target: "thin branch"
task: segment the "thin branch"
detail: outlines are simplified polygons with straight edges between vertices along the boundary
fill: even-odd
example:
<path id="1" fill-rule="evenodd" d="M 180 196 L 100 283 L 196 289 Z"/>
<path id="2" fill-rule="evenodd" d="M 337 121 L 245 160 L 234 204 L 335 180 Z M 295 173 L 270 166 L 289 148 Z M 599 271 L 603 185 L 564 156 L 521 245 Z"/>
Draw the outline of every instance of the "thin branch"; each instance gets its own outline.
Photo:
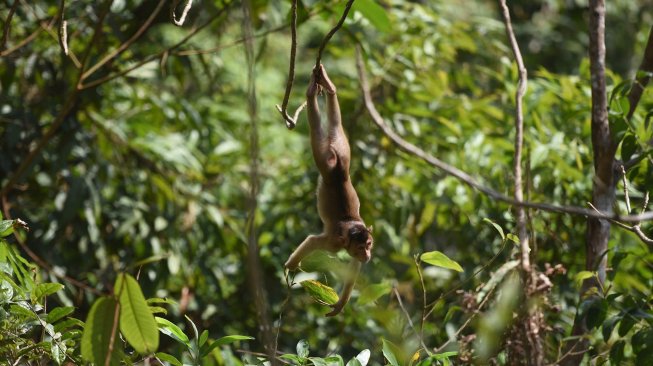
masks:
<path id="1" fill-rule="evenodd" d="M 287 108 L 294 81 L 297 40 L 297 0 L 292 0 L 291 11 L 291 45 L 288 78 L 284 96 L 281 107 L 278 104 L 276 107 L 286 122 L 287 129 L 293 129 L 296 125 L 298 116 L 301 111 L 306 105 L 306 103 L 304 103 L 299 107 L 295 113 L 294 118 L 290 117 L 287 112 Z"/>
<path id="2" fill-rule="evenodd" d="M 137 31 L 133 36 L 123 43 L 116 49 L 108 54 L 101 60 L 84 72 L 81 79 L 84 80 L 90 76 L 96 71 L 103 66 L 108 62 L 114 58 L 119 55 L 127 49 L 138 39 L 142 36 L 144 32 L 148 29 L 152 22 L 163 6 L 166 0 L 160 0 L 157 6 L 147 19 Z"/>
<path id="3" fill-rule="evenodd" d="M 21 162 L 16 171 L 9 177 L 8 181 L 0 191 L 0 196 L 6 196 L 10 189 L 16 184 L 23 174 L 31 165 L 33 161 L 54 135 L 58 129 L 63 123 L 74 106 L 81 90 L 75 87 L 69 94 L 60 111 L 55 118 L 47 132 L 43 136 L 36 145 Z M 82 66 L 88 58 L 98 36 L 99 36 L 101 27 L 108 12 L 109 12 L 112 0 L 108 0 L 95 26 L 92 38 L 88 44 L 83 59 Z M 78 86 L 81 81 L 83 70 L 80 70 L 77 81 Z"/>
<path id="4" fill-rule="evenodd" d="M 182 12 L 182 14 L 179 20 L 176 19 L 175 11 L 177 6 L 179 2 L 179 0 L 174 0 L 172 4 L 171 5 L 171 13 L 170 13 L 173 23 L 178 26 L 182 26 L 184 24 L 186 17 L 192 6 L 192 0 L 187 0 L 187 2 Z"/>
<path id="5" fill-rule="evenodd" d="M 516 129 L 514 147 L 515 145 L 514 160 L 514 197 L 516 201 L 521 202 L 524 200 L 523 195 L 523 190 L 521 164 L 523 144 L 523 102 L 522 100 L 527 88 L 527 71 L 524 65 L 522 57 L 511 23 L 509 11 L 505 0 L 500 0 L 501 8 L 507 35 L 518 67 L 519 75 L 519 79 L 515 97 L 516 106 L 515 109 L 515 121 Z M 523 271 L 527 273 L 531 273 L 529 239 L 525 209 L 523 206 L 516 206 L 517 213 L 516 218 L 517 228 L 521 252 L 521 262 Z"/>
<path id="6" fill-rule="evenodd" d="M 343 24 L 355 0 L 348 0 L 342 15 L 340 19 L 336 25 L 324 38 L 322 42 L 318 51 L 315 67 L 320 67 L 322 54 L 326 46 L 334 34 L 340 29 Z"/>
<path id="7" fill-rule="evenodd" d="M 69 54 L 68 43 L 67 26 L 67 22 L 64 17 L 65 11 L 65 0 L 60 0 L 59 17 L 60 21 L 59 30 L 59 40 L 60 46 L 67 57 Z"/>
<path id="8" fill-rule="evenodd" d="M 638 70 L 638 73 L 635 77 L 635 81 L 628 95 L 629 103 L 629 110 L 627 116 L 627 120 L 631 119 L 640 100 L 643 92 L 650 80 L 650 73 L 653 72 L 653 27 L 652 25 L 645 49 L 642 61 Z"/>
<path id="9" fill-rule="evenodd" d="M 585 216 L 600 219 L 610 219 L 625 222 L 640 222 L 653 220 L 653 211 L 650 211 L 636 215 L 621 215 L 614 213 L 597 212 L 590 209 L 574 206 L 566 206 L 535 202 L 525 201 L 520 202 L 478 182 L 477 180 L 465 172 L 434 157 L 415 145 L 408 142 L 387 126 L 382 117 L 376 108 L 372 99 L 361 55 L 357 62 L 359 78 L 363 94 L 364 104 L 369 113 L 372 120 L 391 141 L 401 150 L 411 155 L 418 157 L 430 165 L 445 172 L 449 175 L 455 178 L 495 200 L 504 202 L 512 205 L 535 209 L 550 212 L 562 213 Z"/>
<path id="10" fill-rule="evenodd" d="M 20 236 L 17 231 L 14 231 L 14 236 L 23 251 L 39 266 L 55 277 L 59 278 L 68 282 L 79 288 L 93 293 L 97 295 L 103 295 L 100 291 L 74 278 L 58 272 L 54 270 L 53 266 L 34 252 Z M 12 218 L 9 208 L 9 204 L 5 195 L 1 195 L 0 199 L 2 204 L 4 216 L 7 220 L 11 220 Z"/>
<path id="11" fill-rule="evenodd" d="M 459 328 L 456 332 L 453 337 L 451 337 L 444 343 L 441 346 L 434 349 L 434 353 L 441 353 L 453 340 L 457 340 L 460 335 L 463 331 L 479 313 L 491 297 L 492 294 L 496 288 L 496 286 L 491 288 L 488 292 L 485 297 L 474 312 L 470 316 Z"/>
<path id="12" fill-rule="evenodd" d="M 114 314 L 107 352 L 105 359 L 104 365 L 107 366 L 111 365 L 111 360 L 114 348 L 116 337 L 119 322 L 120 308 L 120 302 L 114 299 L 115 303 Z M 120 296 L 117 293 L 116 296 Z M 122 286 L 121 289 L 122 292 Z"/>
<path id="13" fill-rule="evenodd" d="M 420 263 L 421 265 L 421 260 L 419 256 L 415 256 L 415 260 L 414 261 L 420 282 L 422 291 L 422 314 L 420 326 L 420 339 L 423 339 L 424 327 L 427 316 L 427 301 L 426 296 L 427 296 L 425 284 L 424 277 L 422 273 Z"/>
<path id="14" fill-rule="evenodd" d="M 420 341 L 420 343 L 422 347 L 427 354 L 431 354 L 428 348 L 425 344 L 422 337 L 421 332 L 418 332 L 413 323 L 410 315 L 404 306 L 400 295 L 396 287 L 397 286 L 393 286 L 393 291 L 398 301 L 400 307 L 404 313 L 408 321 L 410 326 L 413 331 L 418 337 Z"/>
<path id="15" fill-rule="evenodd" d="M 226 4 L 215 14 L 205 22 L 199 26 L 193 29 L 183 38 L 175 44 L 155 54 L 145 57 L 144 59 L 129 67 L 112 74 L 107 75 L 101 78 L 79 86 L 80 89 L 86 89 L 95 87 L 109 81 L 125 75 L 134 70 L 139 68 L 157 58 L 161 57 L 170 53 L 174 50 L 185 44 L 190 39 L 217 19 L 221 17 L 224 13 L 233 3 L 233 1 L 227 4 Z"/>
<path id="16" fill-rule="evenodd" d="M 55 18 L 52 18 L 49 23 L 41 22 L 41 26 L 24 39 L 12 47 L 0 52 L 0 57 L 4 57 L 12 53 L 28 44 L 36 38 L 44 29 L 46 30 L 50 28 L 53 24 L 55 22 Z"/>
<path id="17" fill-rule="evenodd" d="M 8 40 L 10 31 L 11 29 L 11 23 L 13 16 L 17 9 L 19 2 L 19 0 L 14 0 L 14 1 L 5 20 L 5 21 L 2 38 L 0 41 L 0 50 L 4 49 Z"/>

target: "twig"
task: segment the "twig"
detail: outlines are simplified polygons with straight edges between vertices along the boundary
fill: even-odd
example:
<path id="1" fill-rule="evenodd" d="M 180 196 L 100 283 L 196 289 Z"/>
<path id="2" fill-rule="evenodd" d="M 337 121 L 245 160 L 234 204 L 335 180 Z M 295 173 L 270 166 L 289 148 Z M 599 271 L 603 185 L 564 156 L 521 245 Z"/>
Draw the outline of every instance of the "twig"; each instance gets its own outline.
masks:
<path id="1" fill-rule="evenodd" d="M 431 353 L 428 348 L 425 344 L 423 340 L 422 336 L 420 332 L 418 332 L 413 323 L 410 315 L 407 311 L 403 304 L 401 297 L 396 287 L 397 286 L 393 286 L 393 291 L 398 301 L 400 307 L 404 313 L 409 323 L 409 324 L 413 331 L 418 337 L 420 341 L 422 347 L 427 354 Z"/>
<path id="2" fill-rule="evenodd" d="M 521 53 L 512 28 L 509 11 L 505 0 L 500 0 L 505 27 L 519 72 L 519 77 L 518 86 L 515 95 L 515 124 L 516 128 L 514 146 L 514 197 L 517 202 L 523 201 L 523 190 L 521 164 L 523 144 L 523 102 L 522 100 L 527 88 L 527 71 L 524 65 Z M 517 215 L 516 220 L 518 235 L 520 243 L 522 270 L 526 273 L 531 273 L 530 260 L 530 253 L 529 238 L 525 210 L 523 206 L 516 206 Z"/>
<path id="3" fill-rule="evenodd" d="M 324 38 L 321 44 L 317 54 L 316 62 L 315 67 L 320 67 L 322 54 L 327 44 L 335 33 L 338 31 L 343 24 L 355 0 L 348 0 L 342 15 L 338 22 Z"/>
<path id="4" fill-rule="evenodd" d="M 625 198 L 626 209 L 629 214 L 631 211 L 631 204 L 629 196 L 629 192 L 626 174 L 625 168 L 622 164 L 620 167 L 622 174 L 623 189 Z"/>
<path id="5" fill-rule="evenodd" d="M 114 315 L 108 347 L 107 353 L 104 364 L 105 366 L 109 366 L 111 363 L 111 357 L 113 353 L 115 342 L 119 321 L 120 307 L 120 303 L 116 298 L 115 300 L 116 304 L 114 310 Z M 120 297 L 120 294 L 116 294 L 116 296 Z M 122 292 L 122 285 L 120 290 Z"/>
<path id="6" fill-rule="evenodd" d="M 221 17 L 224 13 L 233 3 L 233 1 L 225 5 L 220 10 L 204 23 L 190 31 L 185 37 L 175 44 L 155 54 L 145 57 L 144 59 L 129 67 L 112 74 L 107 75 L 101 78 L 80 86 L 81 89 L 86 89 L 95 87 L 109 81 L 125 75 L 134 70 L 139 68 L 157 58 L 168 54 L 183 45 L 190 39 L 217 19 Z"/>
<path id="7" fill-rule="evenodd" d="M 291 11 L 291 45 L 288 77 L 284 97 L 281 106 L 277 105 L 276 107 L 286 122 L 287 129 L 292 129 L 296 126 L 299 113 L 306 105 L 305 101 L 296 111 L 293 118 L 290 117 L 287 112 L 287 108 L 294 81 L 297 40 L 297 0 L 292 0 Z"/>
<path id="8" fill-rule="evenodd" d="M 174 0 L 171 6 L 170 16 L 174 24 L 178 26 L 182 26 L 184 24 L 186 17 L 192 6 L 192 0 L 187 0 L 187 2 L 182 12 L 182 14 L 179 20 L 176 19 L 175 12 L 177 6 L 179 2 L 179 0 Z"/>
<path id="9" fill-rule="evenodd" d="M 635 75 L 635 81 L 628 95 L 629 103 L 629 110 L 627 115 L 627 119 L 630 120 L 641 98 L 643 92 L 651 78 L 649 73 L 653 72 L 653 25 L 650 30 L 642 61 L 638 70 L 638 72 L 644 72 L 644 75 Z"/>
<path id="10" fill-rule="evenodd" d="M 55 18 L 52 18 L 49 23 L 41 22 L 41 26 L 24 39 L 12 47 L 0 52 L 0 57 L 4 57 L 12 53 L 28 44 L 32 41 L 45 29 L 49 29 L 55 21 Z"/>
<path id="11" fill-rule="evenodd" d="M 133 36 L 123 43 L 116 49 L 108 54 L 101 60 L 94 65 L 89 68 L 82 75 L 81 81 L 83 81 L 108 62 L 123 52 L 133 44 L 137 39 L 141 37 L 143 33 L 147 30 L 152 22 L 163 6 L 166 0 L 160 0 L 157 6 L 148 18 L 136 32 Z"/>
<path id="12" fill-rule="evenodd" d="M 14 236 L 23 251 L 38 265 L 49 273 L 56 277 L 69 282 L 79 288 L 93 293 L 97 295 L 102 295 L 102 292 L 72 277 L 57 272 L 46 260 L 42 258 L 33 251 L 29 247 L 16 231 L 14 231 Z M 9 210 L 9 204 L 4 194 L 0 198 L 2 205 L 5 218 L 11 221 L 12 217 Z"/>
<path id="13" fill-rule="evenodd" d="M 362 56 L 358 56 L 361 57 L 357 62 L 359 77 L 363 94 L 364 104 L 369 113 L 372 120 L 391 141 L 401 150 L 411 155 L 418 157 L 430 165 L 441 170 L 495 200 L 504 202 L 512 205 L 541 210 L 543 211 L 585 216 L 599 219 L 614 220 L 625 222 L 639 222 L 653 220 L 653 211 L 650 211 L 636 215 L 627 215 L 623 216 L 616 213 L 608 213 L 601 211 L 597 212 L 593 210 L 581 207 L 557 205 L 544 203 L 525 201 L 518 201 L 482 184 L 465 172 L 440 160 L 414 145 L 406 141 L 395 132 L 387 126 L 382 117 L 377 110 L 371 96 L 362 60 Z"/>
<path id="14" fill-rule="evenodd" d="M 68 39 L 67 30 L 67 22 L 64 17 L 65 4 L 65 0 L 60 0 L 59 17 L 60 21 L 59 28 L 59 43 L 65 55 L 67 56 L 69 55 L 68 42 L 67 37 Z"/>
<path id="15" fill-rule="evenodd" d="M 5 21 L 2 38 L 0 41 L 0 50 L 4 50 L 5 47 L 8 40 L 9 35 L 11 28 L 11 21 L 19 3 L 19 0 L 14 0 L 13 4 L 12 5 L 9 10 L 9 12 Z"/>
<path id="16" fill-rule="evenodd" d="M 434 353 L 439 353 L 447 347 L 452 341 L 457 339 L 463 331 L 479 313 L 491 297 L 492 294 L 496 288 L 496 285 L 487 293 L 485 297 L 474 312 L 470 316 L 461 326 L 456 332 L 453 337 L 451 337 L 444 343 L 441 346 L 434 349 Z"/>
<path id="17" fill-rule="evenodd" d="M 414 261 L 420 282 L 422 291 L 422 314 L 420 326 L 420 339 L 423 339 L 424 326 L 426 318 L 427 318 L 426 314 L 427 310 L 427 302 L 426 298 L 427 294 L 423 275 L 421 269 L 421 265 L 420 267 L 421 260 L 419 256 L 415 256 L 415 260 Z"/>

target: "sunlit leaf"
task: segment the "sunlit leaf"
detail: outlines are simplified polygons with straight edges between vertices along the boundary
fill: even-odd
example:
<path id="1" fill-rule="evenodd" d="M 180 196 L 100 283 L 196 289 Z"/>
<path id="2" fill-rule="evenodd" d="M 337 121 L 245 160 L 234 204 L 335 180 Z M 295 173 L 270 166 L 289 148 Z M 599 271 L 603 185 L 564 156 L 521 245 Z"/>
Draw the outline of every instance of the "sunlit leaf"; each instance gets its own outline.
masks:
<path id="1" fill-rule="evenodd" d="M 400 364 L 398 360 L 397 355 L 398 347 L 390 342 L 384 339 L 382 341 L 383 346 L 382 347 L 382 351 L 383 355 L 388 362 L 393 366 L 399 366 Z"/>
<path id="2" fill-rule="evenodd" d="M 307 280 L 300 283 L 300 284 L 305 290 L 316 302 L 327 305 L 331 305 L 337 303 L 339 298 L 337 292 L 330 287 L 321 283 L 321 282 L 314 280 Z"/>
<path id="3" fill-rule="evenodd" d="M 456 262 L 447 257 L 446 255 L 441 252 L 437 251 L 433 251 L 424 253 L 420 256 L 420 260 L 426 263 L 436 266 L 457 271 L 459 272 L 463 272 L 463 268 Z"/>
<path id="4" fill-rule="evenodd" d="M 159 335 L 158 328 L 153 315 L 150 311 L 137 281 L 130 274 L 120 274 L 117 279 L 114 290 L 118 297 L 121 306 L 120 319 L 120 329 L 125 338 L 132 347 L 139 353 L 143 354 L 152 353 L 158 348 L 159 340 Z"/>
<path id="5" fill-rule="evenodd" d="M 90 363 L 94 363 L 100 365 L 104 365 L 109 353 L 109 349 L 113 348 L 110 358 L 110 365 L 119 365 L 119 349 L 120 345 L 118 333 L 118 324 L 116 320 L 116 313 L 119 309 L 118 301 L 111 297 L 102 297 L 97 299 L 91 308 L 87 317 L 81 341 L 81 351 L 83 359 Z"/>

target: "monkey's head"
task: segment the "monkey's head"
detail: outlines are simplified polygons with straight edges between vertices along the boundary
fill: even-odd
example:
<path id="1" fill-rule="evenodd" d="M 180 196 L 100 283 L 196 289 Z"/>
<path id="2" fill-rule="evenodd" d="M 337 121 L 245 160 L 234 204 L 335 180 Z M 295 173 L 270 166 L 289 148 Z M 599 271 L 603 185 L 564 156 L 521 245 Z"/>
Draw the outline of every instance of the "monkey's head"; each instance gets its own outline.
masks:
<path id="1" fill-rule="evenodd" d="M 357 222 L 351 224 L 347 229 L 345 234 L 346 248 L 351 257 L 358 259 L 362 263 L 367 263 L 371 258 L 371 250 L 373 246 L 373 238 L 371 234 L 371 228 L 366 227 L 362 222 Z"/>

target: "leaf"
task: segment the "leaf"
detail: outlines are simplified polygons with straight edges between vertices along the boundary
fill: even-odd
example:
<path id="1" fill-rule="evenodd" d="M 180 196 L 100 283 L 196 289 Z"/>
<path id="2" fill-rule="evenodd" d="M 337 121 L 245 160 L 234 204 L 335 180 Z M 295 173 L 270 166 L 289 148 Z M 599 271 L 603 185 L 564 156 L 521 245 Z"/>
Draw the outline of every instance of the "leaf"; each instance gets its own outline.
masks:
<path id="1" fill-rule="evenodd" d="M 441 252 L 437 251 L 433 251 L 424 253 L 420 256 L 420 260 L 429 264 L 440 267 L 453 270 L 460 272 L 464 272 L 463 271 L 462 267 L 456 262 L 447 257 L 446 255 Z"/>
<path id="2" fill-rule="evenodd" d="M 580 286 L 585 280 L 596 276 L 596 272 L 588 271 L 580 271 L 575 275 L 574 279 L 577 285 Z"/>
<path id="3" fill-rule="evenodd" d="M 155 353 L 155 355 L 159 360 L 165 361 L 175 366 L 183 366 L 183 365 L 178 359 L 171 355 L 166 353 L 160 352 Z"/>
<path id="4" fill-rule="evenodd" d="M 374 0 L 357 0 L 352 7 L 352 10 L 359 11 L 375 28 L 381 32 L 386 33 L 390 32 L 392 28 L 390 21 L 385 9 L 381 6 Z"/>
<path id="5" fill-rule="evenodd" d="M 371 353 L 369 349 L 364 349 L 366 350 L 362 350 L 355 358 L 356 359 L 359 361 L 362 366 L 366 366 L 368 364 L 370 357 Z"/>
<path id="6" fill-rule="evenodd" d="M 606 319 L 603 323 L 602 328 L 602 332 L 603 340 L 607 343 L 617 322 L 621 320 L 621 316 L 613 316 L 613 317 Z"/>
<path id="7" fill-rule="evenodd" d="M 200 347 L 204 345 L 208 339 L 209 334 L 208 330 L 204 330 L 201 334 L 199 338 L 199 342 L 198 342 Z"/>
<path id="8" fill-rule="evenodd" d="M 6 237 L 12 234 L 13 232 L 13 226 L 14 220 L 1 220 L 0 223 L 0 237 Z"/>
<path id="9" fill-rule="evenodd" d="M 119 337 L 114 326 L 115 312 L 119 311 L 117 301 L 111 297 L 100 297 L 92 306 L 87 317 L 81 341 L 81 349 L 82 357 L 85 361 L 99 365 L 104 365 L 111 346 L 111 335 L 114 334 L 113 345 L 113 350 L 110 362 L 111 365 L 119 365 L 119 352 L 120 342 L 115 342 Z"/>
<path id="10" fill-rule="evenodd" d="M 42 283 L 37 286 L 31 294 L 31 298 L 33 302 L 38 302 L 44 297 L 55 293 L 64 288 L 63 284 L 55 283 Z"/>
<path id="11" fill-rule="evenodd" d="M 321 283 L 321 282 L 314 280 L 306 280 L 299 283 L 304 289 L 316 302 L 327 305 L 331 305 L 337 303 L 339 297 L 335 290 L 328 286 Z"/>
<path id="12" fill-rule="evenodd" d="M 366 287 L 362 290 L 360 295 L 358 299 L 358 304 L 364 305 L 375 301 L 386 294 L 390 293 L 392 286 L 389 282 L 384 282 L 382 283 L 370 285 Z"/>
<path id="13" fill-rule="evenodd" d="M 153 353 L 158 348 L 159 340 L 159 335 L 158 328 L 153 315 L 150 311 L 144 297 L 139 284 L 130 274 L 120 274 L 117 279 L 115 284 L 114 291 L 118 296 L 121 307 L 120 320 L 120 330 L 127 341 L 138 353 L 143 354 Z"/>
<path id="14" fill-rule="evenodd" d="M 501 226 L 495 223 L 489 219 L 487 218 L 485 218 L 482 220 L 492 225 L 499 233 L 503 241 L 506 238 L 503 230 Z"/>
<path id="15" fill-rule="evenodd" d="M 48 314 L 46 318 L 46 321 L 51 324 L 52 324 L 66 316 L 72 313 L 75 309 L 74 307 L 70 306 L 68 307 L 58 307 L 51 310 Z"/>
<path id="16" fill-rule="evenodd" d="M 190 341 L 188 337 L 178 326 L 171 322 L 166 319 L 159 317 L 155 317 L 155 320 L 158 325 L 159 330 L 164 334 L 184 344 L 190 348 Z"/>
<path id="17" fill-rule="evenodd" d="M 254 338 L 249 336 L 237 335 L 231 335 L 229 336 L 222 337 L 215 341 L 211 343 L 209 347 L 202 347 L 200 354 L 203 357 L 211 353 L 212 350 L 220 346 L 232 343 L 241 340 L 253 340 Z"/>
<path id="18" fill-rule="evenodd" d="M 309 354 L 309 344 L 307 340 L 303 339 L 297 343 L 296 347 L 296 351 L 298 356 L 303 359 L 307 358 Z"/>
<path id="19" fill-rule="evenodd" d="M 623 340 L 619 340 L 612 345 L 609 356 L 610 358 L 611 364 L 618 365 L 620 365 L 623 359 L 624 355 L 625 342 Z"/>
<path id="20" fill-rule="evenodd" d="M 398 366 L 400 365 L 397 359 L 396 353 L 395 353 L 397 349 L 397 346 L 396 346 L 390 342 L 384 339 L 382 339 L 383 346 L 382 347 L 382 351 L 383 355 L 390 364 L 390 365 L 394 366 Z"/>

